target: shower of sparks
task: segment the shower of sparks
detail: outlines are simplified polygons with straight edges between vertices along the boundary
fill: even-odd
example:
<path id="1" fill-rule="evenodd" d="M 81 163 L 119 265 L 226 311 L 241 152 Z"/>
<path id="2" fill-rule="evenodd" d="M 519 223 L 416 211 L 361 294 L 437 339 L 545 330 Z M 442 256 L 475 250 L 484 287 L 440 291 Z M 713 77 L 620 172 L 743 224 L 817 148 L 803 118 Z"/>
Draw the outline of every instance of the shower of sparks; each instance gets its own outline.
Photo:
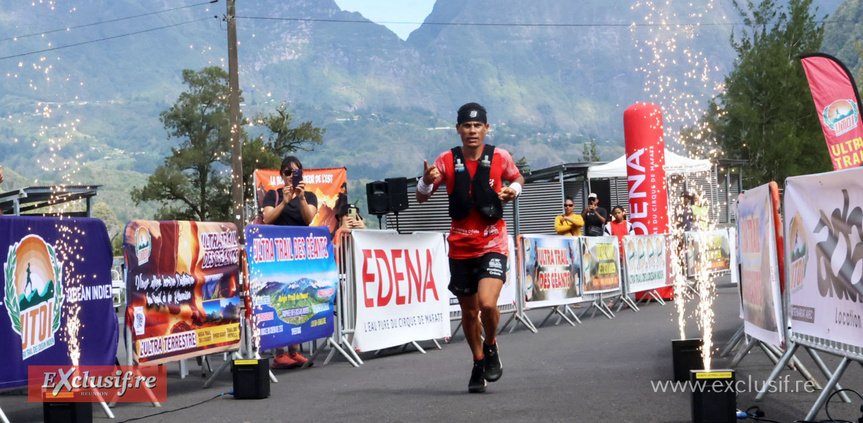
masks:
<path id="1" fill-rule="evenodd" d="M 682 148 L 684 154 L 693 158 L 717 160 L 722 154 L 712 139 L 710 128 L 699 121 L 710 101 L 710 97 L 720 92 L 722 86 L 711 81 L 711 74 L 719 71 L 718 67 L 710 64 L 704 52 L 692 49 L 690 41 L 700 36 L 705 15 L 717 20 L 717 14 L 712 0 L 702 3 L 689 3 L 687 11 L 677 14 L 669 1 L 637 0 L 631 9 L 644 11 L 643 22 L 634 22 L 630 29 L 640 54 L 637 70 L 644 75 L 646 100 L 659 106 L 663 112 L 665 142 L 674 141 Z M 671 242 L 672 251 L 687 251 L 679 245 L 684 241 L 682 228 L 676 223 L 682 214 L 682 193 L 688 193 L 698 198 L 697 204 L 707 208 L 708 221 L 698 222 L 700 231 L 712 230 L 717 223 L 712 218 L 717 207 L 724 207 L 728 199 L 716 199 L 719 204 L 712 204 L 709 187 L 699 186 L 699 176 L 711 177 L 710 173 L 670 179 L 668 188 Z M 714 274 L 706 270 L 698 270 L 694 276 L 695 290 L 699 296 L 699 303 L 694 311 L 703 342 L 702 353 L 705 369 L 710 369 L 712 343 L 713 303 L 715 296 Z M 672 265 L 675 308 L 680 338 L 686 339 L 686 303 L 691 283 L 686 276 L 685 254 L 672 254 Z M 691 139 L 682 139 L 676 131 L 683 126 L 694 129 Z M 651 24 L 646 27 L 636 26 L 642 23 Z M 692 22 L 685 26 L 676 22 Z M 699 264 L 697 269 L 707 269 Z"/>

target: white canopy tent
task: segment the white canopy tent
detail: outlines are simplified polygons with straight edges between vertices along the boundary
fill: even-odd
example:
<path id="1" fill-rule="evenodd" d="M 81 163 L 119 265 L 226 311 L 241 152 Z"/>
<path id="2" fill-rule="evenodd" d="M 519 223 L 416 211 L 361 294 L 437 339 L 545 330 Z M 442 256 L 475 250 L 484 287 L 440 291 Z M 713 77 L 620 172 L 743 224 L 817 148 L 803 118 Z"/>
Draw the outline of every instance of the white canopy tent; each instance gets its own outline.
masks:
<path id="1" fill-rule="evenodd" d="M 713 165 L 709 160 L 703 159 L 692 159 L 678 155 L 668 150 L 665 150 L 665 169 L 667 175 L 676 174 L 702 172 L 710 171 Z M 592 166 L 588 170 L 588 178 L 593 179 L 602 178 L 627 177 L 626 160 L 626 154 L 613 161 L 603 165 Z"/>

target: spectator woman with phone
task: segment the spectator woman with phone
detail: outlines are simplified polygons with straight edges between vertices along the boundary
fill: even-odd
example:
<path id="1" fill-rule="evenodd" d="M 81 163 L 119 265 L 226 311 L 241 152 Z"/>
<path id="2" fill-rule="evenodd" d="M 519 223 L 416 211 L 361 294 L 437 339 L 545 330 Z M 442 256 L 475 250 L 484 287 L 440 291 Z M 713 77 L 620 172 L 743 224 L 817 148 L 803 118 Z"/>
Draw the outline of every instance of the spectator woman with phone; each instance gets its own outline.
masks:
<path id="1" fill-rule="evenodd" d="M 296 156 L 286 156 L 283 161 L 280 168 L 280 172 L 286 187 L 268 191 L 263 199 L 263 218 L 265 224 L 289 226 L 309 226 L 316 215 L 318 206 L 317 198 L 314 193 L 305 191 L 305 186 L 302 176 L 302 164 Z M 282 352 L 279 348 L 275 351 L 272 365 L 273 369 L 297 368 L 304 364 L 309 360 L 298 352 L 299 345 L 292 345 L 288 347 L 288 352 Z"/>
<path id="2" fill-rule="evenodd" d="M 296 156 L 286 156 L 281 165 L 280 173 L 285 183 L 285 188 L 267 191 L 263 201 L 263 216 L 265 224 L 271 224 L 289 226 L 309 226 L 316 215 L 318 206 L 317 198 L 314 193 L 304 191 L 305 185 L 302 179 L 302 164 Z M 289 183 L 291 188 L 287 189 Z"/>

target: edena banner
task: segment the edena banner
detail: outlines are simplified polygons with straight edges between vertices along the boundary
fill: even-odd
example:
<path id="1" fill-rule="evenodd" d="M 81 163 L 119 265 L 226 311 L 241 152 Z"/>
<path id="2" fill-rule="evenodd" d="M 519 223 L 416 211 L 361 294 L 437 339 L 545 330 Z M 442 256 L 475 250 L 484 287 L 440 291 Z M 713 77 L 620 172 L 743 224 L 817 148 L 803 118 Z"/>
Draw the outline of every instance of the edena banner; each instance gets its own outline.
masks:
<path id="1" fill-rule="evenodd" d="M 449 337 L 451 332 L 448 308 L 448 295 L 449 271 L 443 234 L 437 233 L 416 233 L 409 235 L 367 230 L 352 231 L 354 249 L 356 314 L 356 320 L 353 344 L 360 351 L 376 350 L 401 345 L 415 341 Z"/>

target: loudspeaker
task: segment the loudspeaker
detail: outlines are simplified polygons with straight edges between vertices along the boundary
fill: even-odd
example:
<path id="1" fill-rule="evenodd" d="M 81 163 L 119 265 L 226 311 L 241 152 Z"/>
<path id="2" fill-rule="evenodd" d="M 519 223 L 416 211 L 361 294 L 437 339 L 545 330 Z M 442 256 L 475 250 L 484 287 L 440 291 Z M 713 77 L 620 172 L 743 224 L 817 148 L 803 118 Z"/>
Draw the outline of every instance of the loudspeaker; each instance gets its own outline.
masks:
<path id="1" fill-rule="evenodd" d="M 390 211 L 389 208 L 390 197 L 388 191 L 387 183 L 383 181 L 373 181 L 366 185 L 368 209 L 369 214 L 378 215 L 385 215 Z"/>
<path id="2" fill-rule="evenodd" d="M 235 399 L 262 399 L 270 396 L 269 363 L 269 359 L 249 359 L 247 360 L 234 360 L 232 364 L 234 396 Z"/>
<path id="3" fill-rule="evenodd" d="M 388 186 L 388 191 L 390 198 L 390 211 L 396 212 L 405 210 L 409 208 L 407 188 L 407 180 L 404 176 L 399 178 L 391 178 L 385 179 Z"/>
<path id="4" fill-rule="evenodd" d="M 43 414 L 44 422 L 49 423 L 55 422 L 74 423 L 92 423 L 92 403 L 88 402 L 74 402 L 70 403 L 54 402 L 43 402 Z"/>

